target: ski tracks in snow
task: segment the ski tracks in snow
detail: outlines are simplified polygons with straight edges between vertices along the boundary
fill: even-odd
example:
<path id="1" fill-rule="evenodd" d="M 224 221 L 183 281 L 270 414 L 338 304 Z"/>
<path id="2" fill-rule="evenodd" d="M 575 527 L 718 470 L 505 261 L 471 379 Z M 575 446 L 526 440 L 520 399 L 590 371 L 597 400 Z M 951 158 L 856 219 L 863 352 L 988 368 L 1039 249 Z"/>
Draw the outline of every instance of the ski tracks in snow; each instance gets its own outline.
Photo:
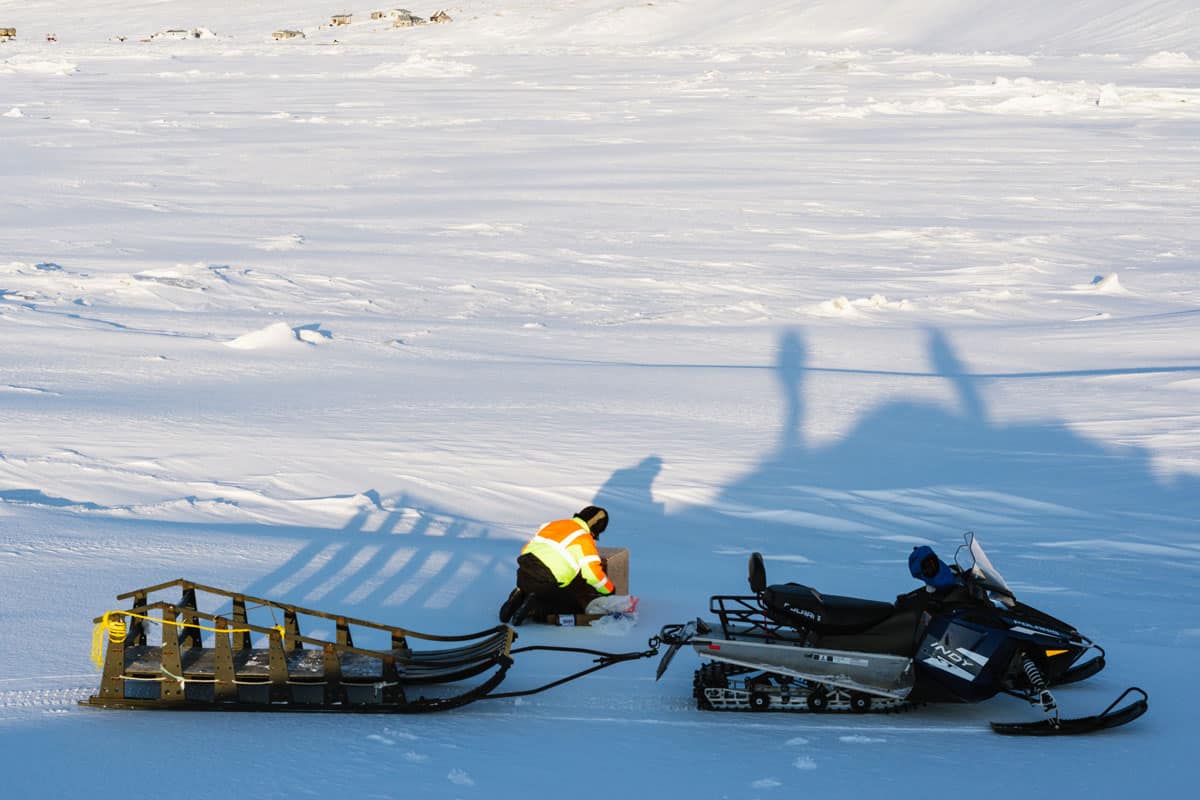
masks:
<path id="1" fill-rule="evenodd" d="M 78 709 L 78 703 L 96 692 L 96 687 L 78 686 L 66 686 L 39 688 L 8 688 L 17 685 L 35 685 L 56 677 L 48 678 L 0 678 L 0 726 L 34 717 L 42 717 L 48 715 L 66 715 Z M 68 678 L 78 678 L 84 676 L 61 676 Z"/>

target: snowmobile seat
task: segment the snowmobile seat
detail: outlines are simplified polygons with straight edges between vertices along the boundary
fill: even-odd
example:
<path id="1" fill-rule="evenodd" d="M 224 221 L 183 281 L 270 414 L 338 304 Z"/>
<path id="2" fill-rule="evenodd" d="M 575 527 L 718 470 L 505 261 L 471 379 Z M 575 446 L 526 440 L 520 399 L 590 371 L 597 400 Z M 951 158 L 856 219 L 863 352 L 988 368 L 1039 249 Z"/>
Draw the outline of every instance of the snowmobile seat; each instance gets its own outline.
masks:
<path id="1" fill-rule="evenodd" d="M 842 596 L 823 595 L 810 587 L 794 583 L 770 585 L 761 593 L 763 606 L 769 615 L 778 623 L 804 629 L 811 629 L 823 634 L 845 634 L 861 632 L 882 622 L 894 614 L 897 609 L 889 603 Z"/>

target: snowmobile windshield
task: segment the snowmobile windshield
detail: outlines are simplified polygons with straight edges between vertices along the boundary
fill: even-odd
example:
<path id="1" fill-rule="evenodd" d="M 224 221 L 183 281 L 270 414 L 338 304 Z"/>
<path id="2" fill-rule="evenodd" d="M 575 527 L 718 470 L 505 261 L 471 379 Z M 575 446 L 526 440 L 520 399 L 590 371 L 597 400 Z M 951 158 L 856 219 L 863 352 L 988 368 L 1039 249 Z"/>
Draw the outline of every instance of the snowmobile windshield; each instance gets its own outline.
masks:
<path id="1" fill-rule="evenodd" d="M 964 543 L 955 554 L 955 562 L 962 574 L 969 577 L 974 584 L 990 593 L 994 599 L 1011 606 L 1015 599 L 1015 595 L 988 557 L 973 532 L 966 532 L 964 536 Z"/>

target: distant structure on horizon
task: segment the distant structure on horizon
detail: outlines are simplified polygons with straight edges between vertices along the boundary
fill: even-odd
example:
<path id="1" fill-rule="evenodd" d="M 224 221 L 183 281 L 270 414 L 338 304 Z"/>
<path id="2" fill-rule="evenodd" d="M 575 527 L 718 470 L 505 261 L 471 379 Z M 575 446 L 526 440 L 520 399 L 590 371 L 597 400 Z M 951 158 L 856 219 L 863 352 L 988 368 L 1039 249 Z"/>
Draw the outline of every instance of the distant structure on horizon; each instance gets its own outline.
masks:
<path id="1" fill-rule="evenodd" d="M 156 32 L 141 41 L 150 41 L 164 39 L 184 40 L 189 39 L 196 39 L 215 38 L 213 32 L 207 28 L 200 27 L 189 29 L 169 29 Z"/>
<path id="2" fill-rule="evenodd" d="M 15 27 L 0 27 L 0 42 L 4 42 L 15 39 L 17 34 Z"/>
<path id="3" fill-rule="evenodd" d="M 394 19 L 393 28 L 411 27 L 425 24 L 428 22 L 423 18 L 418 16 L 405 9 L 397 9 L 390 13 Z"/>

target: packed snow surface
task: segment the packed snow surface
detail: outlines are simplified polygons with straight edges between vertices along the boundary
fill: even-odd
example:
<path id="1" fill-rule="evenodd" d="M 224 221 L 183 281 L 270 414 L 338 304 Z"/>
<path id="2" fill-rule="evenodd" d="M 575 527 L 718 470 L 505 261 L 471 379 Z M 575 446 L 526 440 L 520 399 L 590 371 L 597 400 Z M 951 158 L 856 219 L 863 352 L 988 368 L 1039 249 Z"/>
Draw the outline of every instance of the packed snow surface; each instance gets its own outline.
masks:
<path id="1" fill-rule="evenodd" d="M 0 6 L 0 26 L 18 29 L 0 50 L 0 746 L 7 798 L 115 797 L 191 790 L 238 797 L 521 797 L 573 787 L 611 797 L 923 797 L 947 789 L 989 799 L 1065 790 L 1080 796 L 1186 795 L 1198 696 L 1194 662 L 1200 648 L 1200 48 L 1200 7 L 1189 0 L 859 0 L 472 2 L 410 9 L 424 19 L 444 8 L 453 22 L 398 29 L 359 4 L 29 0 Z M 639 651 L 661 625 L 707 615 L 709 594 L 745 592 L 746 555 L 761 550 L 772 578 L 884 601 L 913 587 L 905 562 L 913 545 L 930 544 L 947 558 L 964 530 L 974 529 L 1020 599 L 1068 621 L 1108 650 L 1107 670 L 1058 694 L 1066 716 L 1097 713 L 1130 684 L 1150 692 L 1151 712 L 1120 731 L 1068 740 L 1005 739 L 989 733 L 986 721 L 1038 718 L 1015 698 L 903 714 L 829 717 L 700 713 L 690 697 L 695 655 L 684 651 L 658 684 L 650 662 L 627 663 L 526 700 L 491 700 L 434 716 L 134 713 L 77 707 L 99 684 L 88 658 L 93 618 L 116 605 L 114 595 L 179 577 L 420 630 L 459 634 L 493 626 L 522 542 L 541 523 L 592 503 L 612 512 L 602 544 L 629 547 L 640 618 L 630 631 L 522 627 L 521 642 Z M 563 655 L 520 656 L 504 688 L 530 688 L 587 665 Z"/>

